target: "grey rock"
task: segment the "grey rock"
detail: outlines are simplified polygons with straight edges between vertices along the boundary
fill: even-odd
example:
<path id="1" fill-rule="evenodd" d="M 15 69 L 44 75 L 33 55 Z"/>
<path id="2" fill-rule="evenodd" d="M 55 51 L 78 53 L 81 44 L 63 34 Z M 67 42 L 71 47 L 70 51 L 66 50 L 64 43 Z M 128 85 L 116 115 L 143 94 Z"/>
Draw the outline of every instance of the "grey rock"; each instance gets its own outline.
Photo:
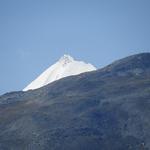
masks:
<path id="1" fill-rule="evenodd" d="M 75 76 L 71 76 L 54 82 L 46 86 L 36 90 L 31 90 L 27 92 L 13 92 L 0 96 L 0 150 L 150 150 L 150 53 L 144 53 L 142 54 L 134 55 L 117 61 L 106 67 L 92 72 L 85 73 Z"/>

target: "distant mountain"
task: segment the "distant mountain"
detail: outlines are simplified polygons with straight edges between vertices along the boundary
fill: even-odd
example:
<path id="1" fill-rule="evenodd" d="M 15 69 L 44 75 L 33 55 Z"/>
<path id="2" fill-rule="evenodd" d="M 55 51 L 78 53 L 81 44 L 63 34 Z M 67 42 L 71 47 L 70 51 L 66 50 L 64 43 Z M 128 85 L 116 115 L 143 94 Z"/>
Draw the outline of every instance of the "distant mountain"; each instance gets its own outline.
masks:
<path id="1" fill-rule="evenodd" d="M 70 76 L 53 82 L 39 89 L 33 90 L 8 93 L 0 97 L 0 150 L 150 150 L 150 53 L 142 53 L 119 60 L 101 69 L 95 71 L 84 73 L 74 76 Z"/>
<path id="2" fill-rule="evenodd" d="M 58 62 L 51 66 L 36 79 L 27 86 L 24 90 L 25 91 L 32 89 L 36 89 L 46 85 L 52 82 L 57 80 L 68 76 L 75 75 L 85 72 L 96 70 L 96 68 L 92 65 L 88 63 L 88 64 L 82 61 L 78 61 L 74 60 L 71 56 L 67 55 L 64 55 L 64 56 L 60 58 Z"/>

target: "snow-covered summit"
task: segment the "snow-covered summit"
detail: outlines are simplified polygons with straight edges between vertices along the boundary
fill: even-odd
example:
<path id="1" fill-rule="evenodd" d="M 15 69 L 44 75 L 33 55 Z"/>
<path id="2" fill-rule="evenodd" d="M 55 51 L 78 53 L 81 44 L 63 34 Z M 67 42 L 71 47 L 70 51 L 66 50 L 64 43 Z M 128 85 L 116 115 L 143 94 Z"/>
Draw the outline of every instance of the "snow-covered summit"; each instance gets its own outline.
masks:
<path id="1" fill-rule="evenodd" d="M 46 85 L 54 81 L 68 76 L 75 75 L 85 72 L 96 70 L 96 68 L 92 65 L 88 63 L 82 62 L 84 61 L 78 61 L 73 58 L 69 55 L 65 55 L 61 57 L 56 63 L 51 66 L 38 77 L 25 88 L 22 90 L 25 91 L 32 89 L 36 89 Z"/>
<path id="2" fill-rule="evenodd" d="M 59 61 L 59 62 L 64 63 L 69 63 L 74 61 L 74 58 L 69 55 L 66 55 L 66 54 L 60 58 Z"/>

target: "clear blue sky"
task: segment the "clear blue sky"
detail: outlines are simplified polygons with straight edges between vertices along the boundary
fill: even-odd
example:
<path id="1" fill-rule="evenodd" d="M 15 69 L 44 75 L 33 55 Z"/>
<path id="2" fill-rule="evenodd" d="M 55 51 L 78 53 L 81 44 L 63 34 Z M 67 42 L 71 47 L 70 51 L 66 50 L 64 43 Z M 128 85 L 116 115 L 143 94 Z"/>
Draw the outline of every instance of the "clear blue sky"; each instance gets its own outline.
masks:
<path id="1" fill-rule="evenodd" d="M 0 79 L 0 94 L 11 91 L 20 90 L 22 89 L 48 67 L 56 61 L 59 57 L 65 53 L 69 54 L 78 59 L 91 63 L 99 68 L 108 64 L 117 59 L 133 54 L 143 52 L 150 52 L 150 0 L 0 0 L 0 70 L 1 74 Z"/>

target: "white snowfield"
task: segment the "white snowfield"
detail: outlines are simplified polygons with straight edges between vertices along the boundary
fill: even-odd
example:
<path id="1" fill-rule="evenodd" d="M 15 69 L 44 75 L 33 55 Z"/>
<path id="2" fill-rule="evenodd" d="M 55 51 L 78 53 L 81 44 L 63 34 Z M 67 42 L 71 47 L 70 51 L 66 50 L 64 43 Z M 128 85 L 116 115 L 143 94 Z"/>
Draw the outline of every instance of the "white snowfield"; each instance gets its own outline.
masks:
<path id="1" fill-rule="evenodd" d="M 74 60 L 71 56 L 67 55 L 64 55 L 64 56 L 60 58 L 58 62 L 57 62 L 51 66 L 38 77 L 25 88 L 22 90 L 25 91 L 36 89 L 46 85 L 54 81 L 68 76 L 75 75 L 86 72 L 91 71 L 93 71 L 97 69 L 92 65 L 88 63 L 86 63 L 82 61 L 78 61 Z"/>

